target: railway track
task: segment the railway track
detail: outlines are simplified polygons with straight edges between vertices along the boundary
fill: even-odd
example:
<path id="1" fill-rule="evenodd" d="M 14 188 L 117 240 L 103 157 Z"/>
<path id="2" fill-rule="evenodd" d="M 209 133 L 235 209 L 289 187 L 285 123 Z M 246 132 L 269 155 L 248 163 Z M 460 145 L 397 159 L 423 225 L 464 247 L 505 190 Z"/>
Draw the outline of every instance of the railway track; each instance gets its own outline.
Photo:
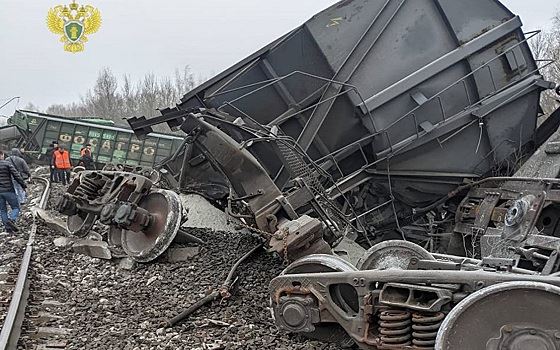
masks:
<path id="1" fill-rule="evenodd" d="M 30 294 L 30 286 L 31 282 L 30 275 L 30 265 L 33 252 L 35 236 L 37 231 L 37 220 L 35 212 L 32 209 L 32 221 L 29 230 L 29 234 L 17 273 L 17 279 L 15 279 L 15 284 L 11 285 L 15 273 L 8 271 L 4 273 L 3 295 L 9 295 L 8 299 L 2 300 L 2 304 L 8 306 L 3 316 L 3 322 L 0 334 L 0 350 L 5 350 L 16 349 L 17 347 L 25 315 L 28 298 Z M 44 185 L 39 201 L 34 207 L 45 208 L 50 194 L 50 183 L 46 178 L 38 177 L 33 177 L 33 182 Z"/>

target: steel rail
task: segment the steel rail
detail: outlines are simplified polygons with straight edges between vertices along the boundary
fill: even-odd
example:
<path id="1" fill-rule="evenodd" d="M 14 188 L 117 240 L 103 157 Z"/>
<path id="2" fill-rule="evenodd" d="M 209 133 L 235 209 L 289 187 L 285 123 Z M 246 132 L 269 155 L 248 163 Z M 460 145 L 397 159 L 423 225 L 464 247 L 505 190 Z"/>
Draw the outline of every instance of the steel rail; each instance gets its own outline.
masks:
<path id="1" fill-rule="evenodd" d="M 18 276 L 5 320 L 0 333 L 0 350 L 7 350 L 16 349 L 20 334 L 27 302 L 27 298 L 29 293 L 29 285 L 28 274 L 33 248 L 34 239 L 37 229 L 36 216 L 36 212 L 33 210 L 33 221 L 25 251 L 22 260 Z M 43 182 L 45 186 L 38 207 L 44 210 L 50 193 L 50 184 L 47 178 L 33 177 L 31 181 Z"/>

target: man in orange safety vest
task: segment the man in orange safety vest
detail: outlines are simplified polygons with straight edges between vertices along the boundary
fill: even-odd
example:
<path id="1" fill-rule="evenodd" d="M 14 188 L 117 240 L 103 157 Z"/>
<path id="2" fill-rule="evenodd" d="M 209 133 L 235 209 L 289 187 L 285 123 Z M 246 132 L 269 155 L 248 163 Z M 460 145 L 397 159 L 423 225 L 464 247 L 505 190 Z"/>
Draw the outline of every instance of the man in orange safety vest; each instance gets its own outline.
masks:
<path id="1" fill-rule="evenodd" d="M 61 181 L 63 185 L 67 185 L 70 180 L 70 171 L 72 167 L 70 156 L 69 152 L 65 148 L 63 145 L 59 145 L 58 149 L 53 152 L 52 165 L 58 175 L 59 180 Z"/>

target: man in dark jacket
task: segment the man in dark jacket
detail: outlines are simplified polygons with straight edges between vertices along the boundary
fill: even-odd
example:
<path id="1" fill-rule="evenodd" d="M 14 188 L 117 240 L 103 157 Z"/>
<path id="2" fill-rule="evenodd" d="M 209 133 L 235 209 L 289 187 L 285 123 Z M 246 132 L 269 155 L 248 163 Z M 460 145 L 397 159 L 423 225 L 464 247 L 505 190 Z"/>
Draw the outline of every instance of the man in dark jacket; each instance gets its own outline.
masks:
<path id="1" fill-rule="evenodd" d="M 53 182 L 59 182 L 58 175 L 58 174 L 53 164 L 53 159 L 54 151 L 58 149 L 58 142 L 53 140 L 47 149 L 46 154 L 46 159 L 48 162 L 50 166 L 50 181 Z"/>
<path id="2" fill-rule="evenodd" d="M 25 182 L 19 173 L 11 163 L 5 160 L 5 155 L 3 151 L 0 151 L 0 217 L 7 233 L 17 232 L 18 229 L 15 223 L 19 215 L 20 205 L 13 186 L 12 178 L 20 184 L 24 190 L 27 187 Z M 11 208 L 11 213 L 8 215 L 7 203 Z"/>
<path id="3" fill-rule="evenodd" d="M 23 159 L 23 155 L 18 148 L 13 148 L 10 156 L 5 159 L 12 164 L 16 169 L 24 180 L 28 180 L 30 177 L 30 170 L 27 162 Z M 14 188 L 20 204 L 26 204 L 26 194 L 25 190 L 21 187 L 19 183 L 12 178 L 13 182 Z"/>

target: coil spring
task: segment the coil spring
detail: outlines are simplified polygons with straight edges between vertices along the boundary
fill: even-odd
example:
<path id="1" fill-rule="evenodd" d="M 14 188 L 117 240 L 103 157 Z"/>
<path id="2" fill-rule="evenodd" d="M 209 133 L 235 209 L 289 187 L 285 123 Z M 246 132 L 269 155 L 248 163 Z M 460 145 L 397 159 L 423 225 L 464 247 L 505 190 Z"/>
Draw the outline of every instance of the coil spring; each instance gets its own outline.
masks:
<path id="1" fill-rule="evenodd" d="M 405 346 L 411 345 L 411 312 L 400 310 L 385 310 L 380 313 L 379 318 L 380 349 L 399 349 Z"/>
<path id="2" fill-rule="evenodd" d="M 99 183 L 99 179 L 93 174 L 88 174 L 80 179 L 80 185 L 75 189 L 74 194 L 77 196 L 85 197 L 89 199 L 93 198 L 97 196 L 99 191 L 102 187 L 102 184 Z"/>
<path id="3" fill-rule="evenodd" d="M 442 322 L 445 317 L 444 313 L 439 312 L 437 313 L 412 313 L 412 329 L 413 331 L 412 335 L 413 339 L 412 341 L 414 349 L 423 350 L 427 350 L 434 349 L 437 334 Z"/>

